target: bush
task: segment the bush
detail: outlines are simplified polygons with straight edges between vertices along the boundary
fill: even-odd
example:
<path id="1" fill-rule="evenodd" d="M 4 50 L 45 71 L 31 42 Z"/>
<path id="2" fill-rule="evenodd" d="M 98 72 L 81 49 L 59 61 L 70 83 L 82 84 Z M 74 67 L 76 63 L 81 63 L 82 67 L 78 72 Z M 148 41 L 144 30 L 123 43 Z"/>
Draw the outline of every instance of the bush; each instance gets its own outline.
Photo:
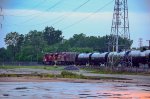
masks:
<path id="1" fill-rule="evenodd" d="M 66 71 L 62 71 L 61 74 L 62 77 L 65 78 L 85 78 L 81 73 L 80 75 L 78 74 Z"/>

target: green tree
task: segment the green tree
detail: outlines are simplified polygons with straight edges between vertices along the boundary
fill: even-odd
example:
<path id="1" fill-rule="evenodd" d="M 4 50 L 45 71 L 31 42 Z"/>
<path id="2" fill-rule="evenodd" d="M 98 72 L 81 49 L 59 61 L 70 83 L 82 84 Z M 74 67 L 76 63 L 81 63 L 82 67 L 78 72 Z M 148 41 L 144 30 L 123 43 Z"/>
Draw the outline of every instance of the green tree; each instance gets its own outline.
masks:
<path id="1" fill-rule="evenodd" d="M 30 50 L 31 53 L 27 53 L 28 54 L 30 54 L 30 58 L 32 56 L 33 57 L 32 60 L 36 61 L 34 60 L 38 61 L 39 59 L 39 55 L 40 57 L 42 53 L 44 48 L 46 45 L 46 43 L 43 38 L 43 33 L 39 31 L 35 30 L 34 31 L 30 31 L 29 33 L 25 35 L 25 44 L 24 45 L 25 49 L 27 49 L 27 52 L 30 52 L 28 50 Z"/>
<path id="2" fill-rule="evenodd" d="M 12 33 L 8 33 L 4 39 L 5 41 L 6 46 L 7 44 L 7 49 L 11 54 L 9 55 L 13 55 L 9 57 L 13 57 L 12 60 L 15 60 L 16 53 L 20 50 L 18 49 L 19 47 L 18 43 L 19 44 L 20 37 L 19 33 L 15 32 L 10 32 Z"/>
<path id="3" fill-rule="evenodd" d="M 4 48 L 0 48 L 0 61 L 2 62 L 11 60 L 10 59 L 10 57 L 8 51 Z"/>
<path id="4" fill-rule="evenodd" d="M 44 30 L 43 34 L 45 42 L 46 40 L 47 42 L 48 43 L 46 44 L 51 45 L 61 42 L 63 38 L 62 33 L 60 30 L 56 30 L 52 27 L 46 27 Z"/>
<path id="5" fill-rule="evenodd" d="M 86 47 L 85 43 L 86 45 L 86 35 L 82 33 L 78 34 L 74 34 L 72 38 L 69 39 L 69 43 L 71 47 Z"/>

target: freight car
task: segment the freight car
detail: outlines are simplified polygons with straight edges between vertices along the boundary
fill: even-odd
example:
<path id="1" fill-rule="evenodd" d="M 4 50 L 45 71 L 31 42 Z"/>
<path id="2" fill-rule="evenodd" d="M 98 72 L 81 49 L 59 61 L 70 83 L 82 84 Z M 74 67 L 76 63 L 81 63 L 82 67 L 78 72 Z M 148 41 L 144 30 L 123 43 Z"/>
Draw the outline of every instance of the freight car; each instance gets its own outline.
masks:
<path id="1" fill-rule="evenodd" d="M 92 53 L 82 53 L 78 55 L 77 54 L 75 64 L 78 65 L 89 65 L 90 60 Z"/>
<path id="2" fill-rule="evenodd" d="M 104 53 L 94 53 L 91 55 L 90 62 L 89 64 L 92 65 L 102 65 L 102 64 L 106 65 L 107 63 L 108 54 L 110 53 L 106 52 Z"/>
<path id="3" fill-rule="evenodd" d="M 141 51 L 139 50 L 135 50 L 131 51 L 126 51 L 118 52 L 114 52 L 96 53 L 81 53 L 79 54 L 75 52 L 67 52 L 53 53 L 45 54 L 43 58 L 43 62 L 44 64 L 48 64 L 55 65 L 53 64 L 62 65 L 70 65 L 74 64 L 79 65 L 83 65 L 100 66 L 105 65 L 109 66 L 113 65 L 114 66 L 130 66 L 139 67 L 139 64 L 147 64 L 149 67 L 150 69 L 150 50 Z"/>
<path id="4" fill-rule="evenodd" d="M 147 64 L 150 68 L 150 50 L 147 50 L 142 52 L 138 50 L 133 50 L 135 51 L 127 51 L 117 52 L 113 52 L 107 53 L 109 52 L 101 53 L 82 53 L 78 55 L 76 61 L 78 62 L 76 62 L 77 64 L 75 65 L 87 65 L 87 64 L 95 66 L 94 65 L 100 66 L 103 65 L 111 66 L 111 65 L 115 66 L 119 66 L 119 65 L 123 66 L 127 66 L 129 67 L 133 66 L 135 67 L 139 67 L 140 64 Z"/>

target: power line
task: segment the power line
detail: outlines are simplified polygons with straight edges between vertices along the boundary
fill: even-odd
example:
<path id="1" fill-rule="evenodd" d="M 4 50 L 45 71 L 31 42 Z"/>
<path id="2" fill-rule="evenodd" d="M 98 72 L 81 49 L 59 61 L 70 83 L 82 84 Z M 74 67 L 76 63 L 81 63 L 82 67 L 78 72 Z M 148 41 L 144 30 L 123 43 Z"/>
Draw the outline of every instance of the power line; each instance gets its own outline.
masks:
<path id="1" fill-rule="evenodd" d="M 58 5 L 62 2 L 64 1 L 62 0 L 60 0 L 52 6 L 45 10 L 46 11 L 48 11 L 52 9 Z M 30 21 L 42 15 L 43 14 L 39 14 L 36 16 L 34 16 L 27 20 L 21 23 L 25 23 Z"/>
<path id="2" fill-rule="evenodd" d="M 87 19 L 96 13 L 100 11 L 107 6 L 113 2 L 115 0 L 113 0 L 109 2 L 100 8 L 98 9 L 94 12 L 85 17 L 78 21 L 70 25 L 63 28 L 64 29 L 62 30 L 67 29 L 77 24 L 82 22 L 83 21 Z M 89 0 L 85 1 L 85 2 L 74 9 L 73 8 L 74 13 L 76 11 L 84 5 L 90 1 L 91 0 Z M 54 20 L 56 20 L 62 17 L 62 16 L 62 15 L 58 17 L 53 19 Z M 63 17 L 65 17 L 67 15 L 65 14 L 64 13 Z M 17 24 L 12 24 L 17 26 L 19 25 Z M 47 21 L 45 23 L 44 21 L 43 24 L 49 22 Z M 57 3 L 55 5 L 59 3 L 57 1 Z M 32 26 L 34 25 L 30 25 L 28 26 Z M 35 24 L 38 25 L 39 25 L 39 24 Z M 41 24 L 42 24 L 41 22 L 40 25 Z M 22 25 L 21 23 L 20 25 Z M 59 0 L 59 2 L 60 2 L 60 1 Z M 60 21 L 60 20 L 59 19 L 59 21 Z M 56 22 L 55 21 L 55 23 L 56 23 Z M 53 24 L 54 24 L 54 23 L 53 22 Z"/>
<path id="3" fill-rule="evenodd" d="M 73 9 L 73 12 L 75 12 L 83 6 L 87 4 L 90 0 L 86 0 L 83 4 L 79 5 L 77 8 Z M 64 15 L 63 18 L 62 18 L 51 25 L 54 25 L 62 21 L 68 17 L 69 16 L 65 17 L 67 15 Z M 73 14 L 68 15 L 71 16 Z"/>
<path id="4" fill-rule="evenodd" d="M 20 17 L 24 17 L 31 16 L 39 14 L 40 13 L 34 13 L 29 15 L 16 16 L 18 15 L 8 14 L 7 14 L 3 16 L 7 16 Z M 31 8 L 32 9 L 39 7 L 40 5 L 47 1 L 48 0 L 43 0 Z M 29 11 L 23 11 L 25 12 L 21 12 L 23 13 L 27 13 Z"/>
<path id="5" fill-rule="evenodd" d="M 115 0 L 113 0 L 109 2 L 102 7 L 96 10 L 94 13 L 90 14 L 84 18 L 81 19 L 75 22 L 70 25 L 67 26 L 62 29 L 63 30 L 67 29 L 79 23 L 80 23 L 85 20 L 92 16 L 103 9 L 114 1 Z"/>
<path id="6" fill-rule="evenodd" d="M 58 23 L 64 20 L 65 18 L 68 17 L 68 15 L 66 16 L 66 14 L 61 15 L 55 18 L 50 20 L 53 21 L 56 20 L 56 22 L 54 23 L 52 25 L 56 24 L 56 23 Z M 72 10 L 74 12 L 78 10 L 89 2 L 90 0 L 87 0 L 80 5 Z M 48 23 L 49 21 L 47 21 L 40 23 L 34 25 L 40 25 L 40 24 Z M 72 14 L 69 15 L 70 17 Z M 14 25 L 17 25 L 17 24 L 14 24 Z M 30 26 L 33 26 L 33 25 L 30 25 Z M 58 19 L 60 19 L 59 21 Z M 57 20 L 58 20 L 58 21 Z"/>
<path id="7" fill-rule="evenodd" d="M 58 20 L 58 21 L 57 21 L 51 24 L 51 25 L 54 25 L 64 20 L 64 19 L 66 19 L 68 16 L 71 16 L 72 14 L 66 16 L 66 14 L 63 14 L 64 15 L 59 16 L 51 20 Z M 76 12 L 77 10 L 80 9 L 82 6 L 86 5 L 90 0 L 87 0 L 83 3 L 71 11 Z M 49 21 L 46 21 L 35 25 L 44 24 L 44 23 L 48 23 Z M 59 19 L 59 20 L 58 19 Z"/>

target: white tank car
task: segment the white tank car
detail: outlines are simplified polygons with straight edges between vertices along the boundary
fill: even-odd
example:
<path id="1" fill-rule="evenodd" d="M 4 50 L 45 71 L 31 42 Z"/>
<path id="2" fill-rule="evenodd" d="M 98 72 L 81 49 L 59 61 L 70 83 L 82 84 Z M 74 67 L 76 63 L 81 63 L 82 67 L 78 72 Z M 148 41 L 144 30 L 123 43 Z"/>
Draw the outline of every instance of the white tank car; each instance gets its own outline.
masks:
<path id="1" fill-rule="evenodd" d="M 150 56 L 150 50 L 145 50 L 147 51 L 143 51 L 145 52 L 145 56 L 148 57 Z"/>
<path id="2" fill-rule="evenodd" d="M 119 53 L 118 52 L 117 56 L 122 57 L 124 57 L 126 53 L 126 51 L 124 51 Z"/>
<path id="3" fill-rule="evenodd" d="M 141 51 L 139 50 L 133 50 L 135 51 L 130 51 L 127 57 L 128 57 L 129 61 L 131 62 L 133 67 L 139 67 L 139 65 L 141 62 Z"/>
<path id="4" fill-rule="evenodd" d="M 111 52 L 108 54 L 108 58 L 112 58 L 118 56 L 118 53 L 116 52 Z"/>
<path id="5" fill-rule="evenodd" d="M 84 65 L 89 64 L 89 60 L 91 53 L 82 53 L 78 55 L 76 64 L 79 65 Z"/>
<path id="6" fill-rule="evenodd" d="M 82 53 L 78 55 L 78 59 L 85 59 L 90 58 L 88 57 L 92 54 L 90 53 Z"/>
<path id="7" fill-rule="evenodd" d="M 107 52 L 103 52 L 105 53 L 101 53 L 100 56 L 101 58 L 105 58 L 107 56 L 105 55 L 109 53 Z"/>
<path id="8" fill-rule="evenodd" d="M 118 53 L 116 52 L 111 52 L 108 54 L 107 63 L 110 63 L 111 65 L 115 63 L 118 58 Z"/>
<path id="9" fill-rule="evenodd" d="M 141 51 L 137 50 L 133 51 L 129 51 L 131 52 L 127 55 L 129 56 L 134 57 L 139 57 L 141 55 Z"/>
<path id="10" fill-rule="evenodd" d="M 92 61 L 93 59 L 97 59 L 101 57 L 99 56 L 102 54 L 98 53 L 93 53 L 91 56 Z"/>
<path id="11" fill-rule="evenodd" d="M 91 65 L 101 65 L 106 63 L 107 61 L 107 57 L 106 57 L 108 54 L 108 52 L 103 52 L 105 53 L 94 53 L 91 55 L 90 64 Z"/>
<path id="12" fill-rule="evenodd" d="M 150 68 L 150 50 L 147 50 L 142 53 L 145 54 L 145 57 L 143 57 L 143 62 L 144 64 L 148 64 L 149 68 Z M 144 55 L 143 54 L 143 56 L 144 56 Z"/>

